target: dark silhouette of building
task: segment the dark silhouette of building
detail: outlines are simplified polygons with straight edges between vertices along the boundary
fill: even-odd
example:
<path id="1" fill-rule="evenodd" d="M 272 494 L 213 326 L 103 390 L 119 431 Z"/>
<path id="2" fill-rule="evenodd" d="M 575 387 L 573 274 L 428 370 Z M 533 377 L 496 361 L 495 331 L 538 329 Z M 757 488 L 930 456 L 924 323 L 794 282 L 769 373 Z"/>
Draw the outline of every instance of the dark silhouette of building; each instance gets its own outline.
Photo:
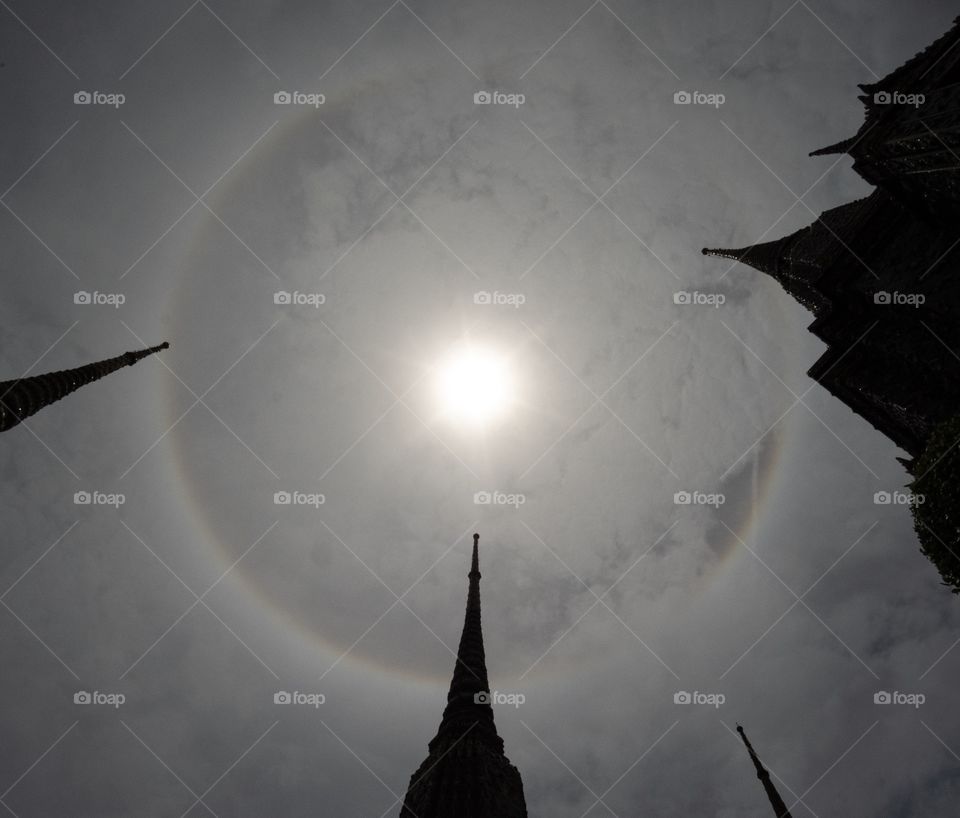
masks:
<path id="1" fill-rule="evenodd" d="M 428 756 L 412 776 L 400 815 L 404 818 L 527 818 L 521 775 L 505 756 L 503 742 L 496 729 L 490 698 L 481 625 L 479 582 L 478 534 L 474 534 L 473 550 L 465 619 L 447 702 L 437 734 L 430 742 Z"/>
<path id="2" fill-rule="evenodd" d="M 737 730 L 746 747 L 761 782 L 773 808 L 776 818 L 791 818 L 790 812 L 772 782 L 769 771 L 763 766 L 746 736 L 742 726 L 737 725 Z"/>
<path id="3" fill-rule="evenodd" d="M 160 345 L 142 350 L 127 352 L 122 355 L 76 368 L 0 382 L 0 431 L 8 430 L 46 406 L 62 398 L 83 386 L 99 379 L 125 366 L 130 366 L 147 356 L 169 347 L 169 343 L 165 342 Z"/>
<path id="4" fill-rule="evenodd" d="M 704 249 L 702 253 L 743 262 L 769 275 L 815 316 L 810 329 L 828 348 L 807 374 L 914 457 L 920 456 L 933 430 L 960 411 L 960 277 L 960 132 L 960 16 L 949 31 L 922 52 L 876 83 L 860 86 L 867 115 L 857 135 L 817 152 L 813 155 L 847 153 L 854 159 L 854 169 L 876 188 L 868 197 L 827 210 L 812 224 L 786 237 L 738 249 Z M 912 471 L 914 459 L 903 463 Z"/>

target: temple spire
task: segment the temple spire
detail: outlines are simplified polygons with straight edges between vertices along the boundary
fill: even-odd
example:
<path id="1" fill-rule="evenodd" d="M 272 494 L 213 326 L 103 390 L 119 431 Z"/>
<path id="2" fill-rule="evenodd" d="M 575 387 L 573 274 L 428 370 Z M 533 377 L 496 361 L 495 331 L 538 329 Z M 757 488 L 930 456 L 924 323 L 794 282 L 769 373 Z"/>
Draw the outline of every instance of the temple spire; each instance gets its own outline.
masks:
<path id="1" fill-rule="evenodd" d="M 858 134 L 830 145 L 810 152 L 809 157 L 818 156 L 844 154 L 849 152 L 851 148 L 855 146 L 859 139 Z"/>
<path id="2" fill-rule="evenodd" d="M 703 255 L 725 258 L 743 263 L 778 279 L 780 271 L 789 266 L 789 250 L 797 234 L 792 234 L 779 239 L 735 249 L 715 248 L 703 248 L 701 251 Z"/>
<path id="3" fill-rule="evenodd" d="M 82 386 L 97 380 L 125 366 L 131 366 L 143 358 L 169 347 L 169 343 L 165 342 L 160 345 L 141 350 L 127 352 L 119 356 L 75 368 L 0 382 L 0 431 L 8 430 L 46 406 L 66 396 Z"/>
<path id="4" fill-rule="evenodd" d="M 769 771 L 763 766 L 746 736 L 741 725 L 737 725 L 737 730 L 746 747 L 762 784 L 773 808 L 776 818 L 791 818 L 791 814 L 772 782 Z"/>
<path id="5" fill-rule="evenodd" d="M 820 281 L 825 267 L 837 257 L 850 255 L 849 247 L 855 242 L 856 232 L 863 216 L 872 204 L 869 199 L 863 199 L 827 211 L 813 224 L 777 239 L 734 249 L 703 248 L 701 252 L 705 255 L 730 259 L 750 266 L 776 280 L 790 295 L 815 314 L 828 305 Z"/>
<path id="6" fill-rule="evenodd" d="M 527 818 L 521 775 L 503 754 L 503 742 L 495 727 L 482 636 L 479 584 L 481 576 L 479 568 L 479 534 L 474 534 L 465 618 L 453 674 L 441 723 L 436 735 L 429 743 L 429 754 L 411 778 L 399 818 Z"/>
<path id="7" fill-rule="evenodd" d="M 471 732 L 502 753 L 503 743 L 495 728 L 492 709 L 489 699 L 489 686 L 482 632 L 479 582 L 481 578 L 479 567 L 479 534 L 475 533 L 473 537 L 473 548 L 465 617 L 454 670 L 440 727 L 437 735 L 431 744 L 431 748 L 445 736 L 457 736 L 472 724 Z"/>

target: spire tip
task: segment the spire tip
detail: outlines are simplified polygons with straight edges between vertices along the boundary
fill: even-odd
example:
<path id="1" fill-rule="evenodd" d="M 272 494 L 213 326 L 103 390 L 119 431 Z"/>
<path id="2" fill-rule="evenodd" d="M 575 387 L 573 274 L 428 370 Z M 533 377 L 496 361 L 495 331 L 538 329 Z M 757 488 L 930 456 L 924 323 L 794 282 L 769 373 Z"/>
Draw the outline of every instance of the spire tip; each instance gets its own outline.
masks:
<path id="1" fill-rule="evenodd" d="M 473 539 L 473 544 L 471 565 L 471 569 L 468 575 L 472 578 L 475 577 L 479 579 L 481 575 L 479 569 L 479 548 L 478 544 L 479 540 L 479 534 L 474 532 Z"/>

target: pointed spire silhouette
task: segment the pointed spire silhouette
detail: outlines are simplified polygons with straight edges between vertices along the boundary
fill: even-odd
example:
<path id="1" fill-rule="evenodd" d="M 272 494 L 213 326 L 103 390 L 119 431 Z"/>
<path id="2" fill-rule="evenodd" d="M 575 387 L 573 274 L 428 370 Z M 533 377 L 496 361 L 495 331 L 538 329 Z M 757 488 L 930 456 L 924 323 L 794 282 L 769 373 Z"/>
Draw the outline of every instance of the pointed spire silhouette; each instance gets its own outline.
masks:
<path id="1" fill-rule="evenodd" d="M 400 814 L 403 818 L 527 818 L 521 775 L 503 754 L 503 741 L 497 732 L 491 704 L 482 633 L 479 582 L 479 535 L 475 532 L 464 623 L 446 705 L 436 736 L 430 741 L 428 756 L 413 775 Z"/>
<path id="2" fill-rule="evenodd" d="M 737 724 L 737 730 L 747 749 L 761 782 L 773 808 L 776 818 L 792 818 L 788 809 L 772 782 L 769 771 L 763 766 L 746 736 L 742 726 Z"/>
<path id="3" fill-rule="evenodd" d="M 851 148 L 856 145 L 859 139 L 859 135 L 857 135 L 841 140 L 831 145 L 810 152 L 809 157 L 840 154 L 848 153 Z"/>
<path id="4" fill-rule="evenodd" d="M 451 735 L 458 736 L 471 725 L 477 725 L 471 729 L 476 736 L 487 742 L 500 753 L 504 744 L 495 730 L 492 707 L 489 701 L 489 686 L 482 632 L 479 583 L 481 576 L 479 568 L 479 534 L 474 534 L 473 549 L 465 617 L 454 670 L 440 727 L 431 745 Z"/>
<path id="5" fill-rule="evenodd" d="M 815 222 L 781 238 L 735 249 L 704 248 L 701 252 L 705 255 L 731 259 L 748 265 L 776 280 L 793 298 L 816 315 L 830 305 L 831 282 L 822 282 L 825 270 L 829 267 L 866 254 L 865 244 L 873 240 L 870 234 L 871 218 L 885 213 L 884 208 L 890 200 L 882 191 L 874 191 L 870 196 L 832 208 L 823 212 Z"/>
<path id="6" fill-rule="evenodd" d="M 781 270 L 789 265 L 789 249 L 792 244 L 796 234 L 791 234 L 779 239 L 739 248 L 730 249 L 726 248 L 702 248 L 702 255 L 724 258 L 746 264 L 773 277 L 777 277 Z"/>
<path id="7" fill-rule="evenodd" d="M 75 368 L 0 382 L 0 432 L 10 429 L 48 405 L 62 398 L 83 386 L 104 377 L 125 366 L 131 366 L 143 358 L 169 347 L 169 343 L 165 342 L 160 345 L 137 351 L 130 351 L 115 357 Z"/>

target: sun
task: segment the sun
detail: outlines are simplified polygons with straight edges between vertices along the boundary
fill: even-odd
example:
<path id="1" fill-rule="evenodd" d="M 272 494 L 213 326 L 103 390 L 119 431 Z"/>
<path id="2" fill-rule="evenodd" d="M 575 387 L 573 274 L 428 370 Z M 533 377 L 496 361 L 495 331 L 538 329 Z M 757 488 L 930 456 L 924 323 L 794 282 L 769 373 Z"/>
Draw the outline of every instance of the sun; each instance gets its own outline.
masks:
<path id="1" fill-rule="evenodd" d="M 506 358 L 491 348 L 475 345 L 465 345 L 450 353 L 438 366 L 436 377 L 436 392 L 443 413 L 450 421 L 471 426 L 482 426 L 502 417 L 514 400 L 514 380 Z"/>

